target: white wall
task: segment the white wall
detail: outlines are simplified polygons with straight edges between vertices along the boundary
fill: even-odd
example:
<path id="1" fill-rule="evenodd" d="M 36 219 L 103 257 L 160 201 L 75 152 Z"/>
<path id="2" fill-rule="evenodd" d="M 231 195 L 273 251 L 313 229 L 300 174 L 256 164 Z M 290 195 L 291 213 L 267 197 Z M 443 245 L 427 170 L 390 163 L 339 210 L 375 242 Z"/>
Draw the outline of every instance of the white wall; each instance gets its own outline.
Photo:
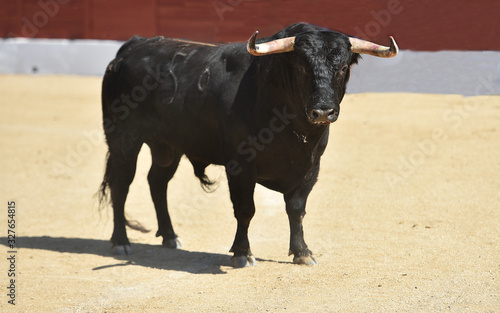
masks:
<path id="1" fill-rule="evenodd" d="M 490 51 L 469 51 L 465 52 L 453 51 L 427 52 L 417 52 L 404 50 L 394 59 L 383 59 L 365 55 L 358 65 L 353 67 L 351 80 L 348 86 L 348 92 L 352 93 L 369 92 L 405 92 L 428 93 L 461 94 L 466 96 L 479 95 L 500 94 L 500 52 Z M 115 55 L 122 42 L 114 41 L 85 40 L 34 39 L 14 38 L 12 39 L 0 39 L 0 73 L 92 75 L 102 76 L 108 63 Z"/>
<path id="2" fill-rule="evenodd" d="M 114 41 L 86 40 L 46 39 L 36 39 L 15 38 L 0 40 L 0 73 L 35 74 L 57 74 L 80 75 L 91 75 L 102 76 L 108 64 L 114 57 L 122 42 Z"/>
<path id="3" fill-rule="evenodd" d="M 350 85 L 348 91 L 352 93 L 365 92 L 402 92 L 453 94 L 461 94 L 466 96 L 500 94 L 500 52 L 492 51 L 449 51 L 427 52 L 401 51 L 397 57 L 390 59 L 384 59 L 366 56 L 353 68 Z"/>

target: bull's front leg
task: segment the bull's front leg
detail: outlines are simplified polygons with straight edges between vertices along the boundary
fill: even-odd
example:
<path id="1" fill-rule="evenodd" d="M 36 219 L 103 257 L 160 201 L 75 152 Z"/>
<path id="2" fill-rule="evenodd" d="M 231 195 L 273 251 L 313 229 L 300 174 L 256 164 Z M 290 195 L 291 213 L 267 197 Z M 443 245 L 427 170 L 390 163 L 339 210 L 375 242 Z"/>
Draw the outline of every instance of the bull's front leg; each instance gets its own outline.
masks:
<path id="1" fill-rule="evenodd" d="M 244 173 L 240 173 L 236 175 L 229 173 L 227 174 L 231 200 L 233 204 L 235 218 L 237 219 L 237 231 L 235 237 L 234 242 L 230 251 L 234 253 L 232 260 L 232 265 L 237 268 L 240 268 L 250 266 L 255 266 L 256 262 L 255 258 L 251 252 L 248 237 L 248 230 L 251 220 L 255 213 L 255 207 L 253 197 L 255 186 L 255 181 L 250 177 Z"/>
<path id="2" fill-rule="evenodd" d="M 294 254 L 293 263 L 312 266 L 316 265 L 317 263 L 304 240 L 304 234 L 302 222 L 306 212 L 305 209 L 307 198 L 316 179 L 312 183 L 305 184 L 290 192 L 285 194 L 286 210 L 289 219 L 290 229 L 290 242 L 289 255 Z"/>

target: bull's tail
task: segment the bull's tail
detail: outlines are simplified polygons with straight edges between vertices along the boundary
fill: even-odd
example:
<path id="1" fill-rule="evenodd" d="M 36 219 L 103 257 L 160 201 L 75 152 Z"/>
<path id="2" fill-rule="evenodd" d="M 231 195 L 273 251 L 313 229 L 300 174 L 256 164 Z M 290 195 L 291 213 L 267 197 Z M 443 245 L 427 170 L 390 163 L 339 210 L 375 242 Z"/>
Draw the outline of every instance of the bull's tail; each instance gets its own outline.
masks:
<path id="1" fill-rule="evenodd" d="M 110 153 L 108 152 L 106 156 L 106 165 L 105 172 L 102 183 L 101 184 L 96 194 L 99 204 L 99 211 L 100 211 L 106 207 L 109 203 L 110 202 L 110 198 L 108 193 L 109 189 L 109 183 L 111 178 Z"/>

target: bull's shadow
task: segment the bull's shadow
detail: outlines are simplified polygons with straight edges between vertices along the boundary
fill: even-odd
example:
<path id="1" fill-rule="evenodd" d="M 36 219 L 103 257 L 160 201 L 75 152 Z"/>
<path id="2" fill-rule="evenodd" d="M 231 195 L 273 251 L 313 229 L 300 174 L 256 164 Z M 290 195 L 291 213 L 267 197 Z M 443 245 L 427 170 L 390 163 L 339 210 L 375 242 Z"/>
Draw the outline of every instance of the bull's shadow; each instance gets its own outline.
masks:
<path id="1" fill-rule="evenodd" d="M 135 254 L 124 256 L 113 255 L 110 248 L 110 242 L 105 240 L 40 236 L 35 237 L 20 237 L 16 238 L 16 244 L 20 254 L 23 249 L 38 249 L 63 253 L 84 254 L 90 254 L 113 258 L 120 262 L 114 263 L 107 260 L 103 261 L 103 265 L 92 268 L 92 270 L 104 270 L 111 267 L 136 265 L 153 268 L 187 272 L 195 274 L 223 274 L 227 273 L 221 267 L 231 267 L 230 255 L 213 253 L 188 251 L 180 249 L 170 249 L 157 245 L 153 245 L 137 243 L 133 243 L 132 248 Z M 0 243 L 5 246 L 7 245 L 7 237 L 0 237 Z"/>

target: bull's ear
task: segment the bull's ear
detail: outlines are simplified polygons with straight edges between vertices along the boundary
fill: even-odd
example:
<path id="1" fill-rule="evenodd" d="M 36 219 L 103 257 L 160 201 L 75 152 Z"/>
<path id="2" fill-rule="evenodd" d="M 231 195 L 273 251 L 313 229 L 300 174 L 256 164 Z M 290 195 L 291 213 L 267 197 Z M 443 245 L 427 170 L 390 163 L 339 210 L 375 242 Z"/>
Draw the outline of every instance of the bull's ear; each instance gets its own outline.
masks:
<path id="1" fill-rule="evenodd" d="M 295 37 L 289 37 L 275 40 L 260 44 L 255 44 L 258 33 L 257 30 L 248 41 L 247 44 L 247 51 L 253 55 L 258 56 L 268 55 L 271 54 L 289 52 L 294 50 Z"/>
<path id="2" fill-rule="evenodd" d="M 349 64 L 351 66 L 356 65 L 354 64 L 358 64 L 359 60 L 363 58 L 362 57 L 360 54 L 356 53 L 352 54 Z"/>

